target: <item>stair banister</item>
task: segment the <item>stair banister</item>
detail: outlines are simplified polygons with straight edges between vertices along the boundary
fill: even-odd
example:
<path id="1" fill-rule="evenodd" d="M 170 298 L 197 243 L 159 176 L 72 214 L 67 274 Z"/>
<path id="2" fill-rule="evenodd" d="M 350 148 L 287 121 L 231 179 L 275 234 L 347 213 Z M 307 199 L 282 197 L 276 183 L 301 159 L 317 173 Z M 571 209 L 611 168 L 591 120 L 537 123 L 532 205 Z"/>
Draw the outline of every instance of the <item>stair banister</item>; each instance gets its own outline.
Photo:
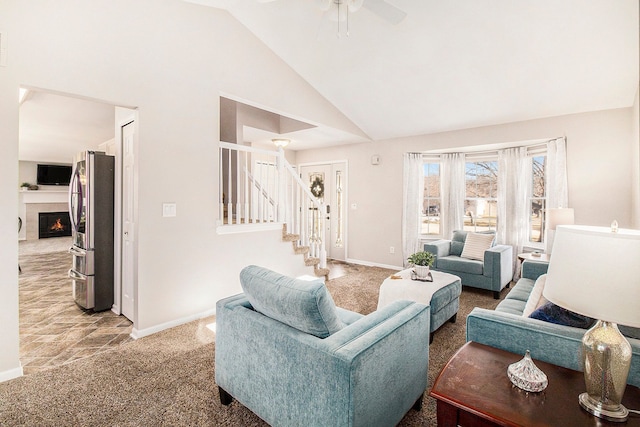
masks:
<path id="1" fill-rule="evenodd" d="M 286 225 L 290 232 L 298 235 L 300 246 L 309 246 L 309 255 L 320 260 L 319 267 L 326 268 L 326 254 L 324 236 L 324 227 L 326 215 L 326 205 L 315 197 L 296 171 L 286 160 L 284 150 L 280 148 L 276 151 L 220 141 L 219 180 L 220 180 L 219 209 L 220 222 L 224 225 L 243 224 L 249 227 L 253 224 L 278 222 Z M 269 173 L 270 169 L 252 170 L 256 164 L 256 155 L 267 157 L 266 165 L 275 164 L 274 174 Z M 270 219 L 269 211 L 274 211 Z M 233 182 L 235 177 L 235 189 Z"/>

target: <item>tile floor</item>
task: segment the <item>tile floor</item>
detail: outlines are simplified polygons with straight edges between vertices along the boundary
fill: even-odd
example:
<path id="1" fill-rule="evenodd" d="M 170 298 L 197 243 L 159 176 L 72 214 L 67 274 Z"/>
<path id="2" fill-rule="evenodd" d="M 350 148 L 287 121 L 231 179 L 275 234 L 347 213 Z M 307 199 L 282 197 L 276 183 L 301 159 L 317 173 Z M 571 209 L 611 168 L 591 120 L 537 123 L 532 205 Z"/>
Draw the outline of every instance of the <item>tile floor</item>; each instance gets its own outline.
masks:
<path id="1" fill-rule="evenodd" d="M 19 276 L 20 338 L 20 358 L 25 375 L 65 364 L 97 353 L 131 340 L 132 322 L 123 316 L 119 316 L 110 311 L 95 313 L 83 310 L 73 301 L 70 280 L 66 277 L 72 259 L 67 250 L 72 244 L 71 237 L 62 237 L 19 242 L 19 264 L 22 271 Z M 329 280 L 348 274 L 351 265 L 338 261 L 329 261 L 327 266 L 330 270 Z"/>
<path id="2" fill-rule="evenodd" d="M 25 375 L 68 363 L 97 353 L 131 340 L 132 322 L 122 316 L 117 316 L 110 310 L 97 313 L 82 310 L 73 300 L 71 285 L 67 275 L 72 258 L 67 251 L 71 244 L 71 238 L 62 237 L 19 242 L 19 264 L 22 271 L 19 276 L 19 302 L 20 358 Z"/>

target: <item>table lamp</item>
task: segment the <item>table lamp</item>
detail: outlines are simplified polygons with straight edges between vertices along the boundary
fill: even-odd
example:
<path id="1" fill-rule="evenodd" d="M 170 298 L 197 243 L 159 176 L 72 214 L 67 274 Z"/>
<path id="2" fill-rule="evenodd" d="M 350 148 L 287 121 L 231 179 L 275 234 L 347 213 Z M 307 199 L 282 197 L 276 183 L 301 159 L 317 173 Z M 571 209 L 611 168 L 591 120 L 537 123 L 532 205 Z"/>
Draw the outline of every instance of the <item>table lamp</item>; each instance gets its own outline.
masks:
<path id="1" fill-rule="evenodd" d="M 587 226 L 559 226 L 556 231 L 554 244 L 543 294 L 549 301 L 571 311 L 596 319 L 595 325 L 587 331 L 582 339 L 586 392 L 579 395 L 579 403 L 584 409 L 597 417 L 611 421 L 625 422 L 629 412 L 621 403 L 627 381 L 632 356 L 631 345 L 618 329 L 618 324 L 640 328 L 640 237 L 640 230 L 619 229 L 614 221 L 611 228 Z"/>
<path id="2" fill-rule="evenodd" d="M 553 245 L 556 228 L 560 225 L 574 225 L 574 208 L 550 208 L 546 210 L 547 220 L 547 229 L 546 250 L 547 254 L 551 254 Z"/>

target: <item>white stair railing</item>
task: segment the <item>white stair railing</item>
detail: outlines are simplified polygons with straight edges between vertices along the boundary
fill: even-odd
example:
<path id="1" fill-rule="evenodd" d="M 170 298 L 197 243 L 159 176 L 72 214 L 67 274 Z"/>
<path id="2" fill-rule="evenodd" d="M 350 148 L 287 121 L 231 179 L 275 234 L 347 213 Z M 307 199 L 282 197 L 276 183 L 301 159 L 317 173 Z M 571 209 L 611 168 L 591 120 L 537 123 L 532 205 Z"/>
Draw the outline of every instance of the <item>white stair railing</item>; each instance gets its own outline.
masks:
<path id="1" fill-rule="evenodd" d="M 220 141 L 219 188 L 219 225 L 224 226 L 244 226 L 249 231 L 258 224 L 273 223 L 286 224 L 288 233 L 299 235 L 298 246 L 309 246 L 309 256 L 319 259 L 319 268 L 326 268 L 326 253 L 324 237 L 326 210 L 326 206 L 314 196 L 293 167 L 286 161 L 283 150 L 272 151 Z"/>

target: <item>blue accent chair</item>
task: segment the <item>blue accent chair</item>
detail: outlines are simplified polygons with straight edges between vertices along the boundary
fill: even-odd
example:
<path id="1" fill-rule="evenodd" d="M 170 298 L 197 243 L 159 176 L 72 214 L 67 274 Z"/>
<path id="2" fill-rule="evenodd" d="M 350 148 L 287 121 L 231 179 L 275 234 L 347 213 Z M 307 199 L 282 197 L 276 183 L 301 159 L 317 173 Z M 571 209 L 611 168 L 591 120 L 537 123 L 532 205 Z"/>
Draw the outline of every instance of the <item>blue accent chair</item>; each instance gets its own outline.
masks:
<path id="1" fill-rule="evenodd" d="M 293 279 L 258 266 L 249 266 L 242 270 L 240 277 L 244 293 L 222 299 L 216 306 L 215 378 L 223 405 L 228 405 L 235 399 L 272 426 L 395 426 L 412 407 L 419 411 L 427 383 L 430 318 L 430 307 L 415 302 L 399 301 L 366 316 L 336 307 L 323 282 Z"/>
<path id="2" fill-rule="evenodd" d="M 452 240 L 438 240 L 424 244 L 424 250 L 435 255 L 435 260 L 432 268 L 437 271 L 441 271 L 455 275 L 461 278 L 462 285 L 493 291 L 493 298 L 499 299 L 501 290 L 509 285 L 513 277 L 513 248 L 508 245 L 494 245 L 485 251 L 483 261 L 461 257 L 468 232 L 459 230 L 453 232 Z"/>

